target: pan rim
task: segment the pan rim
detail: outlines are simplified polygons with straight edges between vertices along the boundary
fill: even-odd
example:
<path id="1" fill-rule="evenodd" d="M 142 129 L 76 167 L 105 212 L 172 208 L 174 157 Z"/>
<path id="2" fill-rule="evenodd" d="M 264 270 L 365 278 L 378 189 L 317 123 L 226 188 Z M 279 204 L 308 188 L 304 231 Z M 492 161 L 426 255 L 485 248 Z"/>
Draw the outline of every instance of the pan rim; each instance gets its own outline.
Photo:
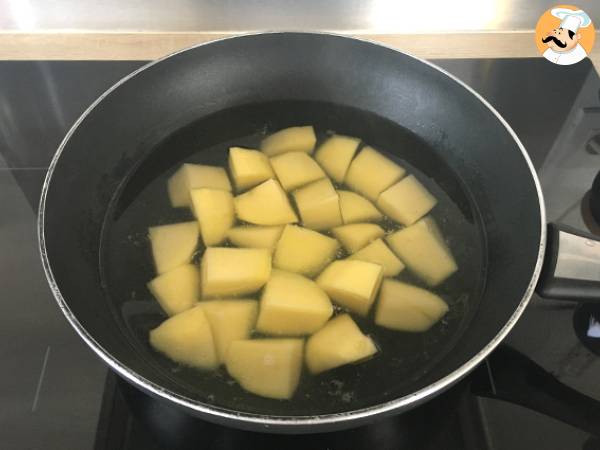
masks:
<path id="1" fill-rule="evenodd" d="M 498 111 L 473 89 L 458 78 L 428 61 L 384 44 L 360 37 L 352 37 L 332 32 L 302 32 L 268 31 L 236 35 L 198 44 L 172 53 L 145 64 L 116 82 L 98 97 L 76 120 L 61 142 L 49 165 L 42 189 L 38 211 L 37 229 L 39 250 L 45 274 L 55 300 L 70 324 L 89 347 L 113 370 L 126 380 L 142 388 L 149 393 L 201 414 L 208 419 L 226 421 L 239 427 L 261 426 L 266 430 L 276 431 L 285 429 L 300 432 L 302 428 L 309 429 L 316 426 L 328 426 L 338 429 L 366 422 L 372 417 L 390 414 L 405 407 L 418 405 L 434 395 L 452 386 L 475 368 L 500 344 L 522 315 L 532 296 L 540 274 L 544 258 L 546 242 L 546 210 L 540 183 L 529 155 L 514 131 Z M 385 48 L 404 55 L 425 64 L 448 77 L 480 101 L 500 122 L 516 143 L 530 171 L 537 193 L 540 215 L 540 239 L 537 260 L 529 283 L 516 309 L 499 332 L 476 354 L 457 369 L 416 392 L 377 405 L 341 413 L 309 416 L 274 416 L 232 411 L 209 405 L 190 399 L 147 379 L 130 369 L 102 347 L 77 319 L 62 295 L 53 274 L 47 253 L 44 230 L 46 199 L 54 170 L 64 149 L 75 131 L 96 106 L 120 86 L 140 73 L 160 62 L 184 52 L 213 43 L 234 39 L 276 34 L 326 36 L 354 40 Z"/>

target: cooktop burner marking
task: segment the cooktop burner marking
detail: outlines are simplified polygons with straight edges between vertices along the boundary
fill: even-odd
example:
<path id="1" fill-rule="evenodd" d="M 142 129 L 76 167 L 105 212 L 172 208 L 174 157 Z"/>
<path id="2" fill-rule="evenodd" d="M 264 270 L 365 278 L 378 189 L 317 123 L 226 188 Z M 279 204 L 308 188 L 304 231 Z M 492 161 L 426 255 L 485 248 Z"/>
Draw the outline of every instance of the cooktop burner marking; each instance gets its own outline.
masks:
<path id="1" fill-rule="evenodd" d="M 51 348 L 49 345 L 46 349 L 41 369 L 36 389 L 32 405 L 31 411 L 32 413 L 36 412 L 38 406 L 41 389 L 43 382 L 44 376 L 45 378 L 46 369 L 49 358 Z"/>

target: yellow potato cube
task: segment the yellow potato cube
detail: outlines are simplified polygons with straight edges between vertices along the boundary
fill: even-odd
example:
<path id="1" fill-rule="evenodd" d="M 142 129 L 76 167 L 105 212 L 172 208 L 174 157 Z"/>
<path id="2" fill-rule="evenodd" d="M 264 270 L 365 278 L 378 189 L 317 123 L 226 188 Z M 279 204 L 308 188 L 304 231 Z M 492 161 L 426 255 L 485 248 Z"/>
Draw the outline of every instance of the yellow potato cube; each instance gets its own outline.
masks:
<path id="1" fill-rule="evenodd" d="M 234 205 L 236 213 L 239 219 L 247 222 L 259 225 L 283 225 L 289 223 L 296 223 L 298 219 L 289 201 L 285 192 L 277 181 L 270 179 L 246 192 L 234 198 Z"/>
<path id="2" fill-rule="evenodd" d="M 271 276 L 264 289 L 260 304 L 260 312 L 257 323 L 257 330 L 262 333 L 275 335 L 294 336 L 312 334 L 323 326 L 333 313 L 333 307 L 326 293 L 313 281 L 299 274 L 277 270 L 273 270 Z"/>
<path id="3" fill-rule="evenodd" d="M 375 224 L 366 224 L 353 224 L 340 226 L 332 229 L 332 232 L 346 250 L 350 253 L 354 253 L 367 245 L 371 242 L 383 236 L 385 232 L 381 227 Z"/>
<path id="4" fill-rule="evenodd" d="M 404 225 L 411 225 L 425 215 L 436 205 L 437 201 L 433 195 L 411 174 L 387 189 L 380 194 L 376 205 L 388 216 L 394 220 Z"/>
<path id="5" fill-rule="evenodd" d="M 218 365 L 218 361 L 211 329 L 208 321 L 202 308 L 197 306 L 169 318 L 156 328 L 150 331 L 149 340 L 153 348 L 162 353 L 172 360 L 181 364 L 202 369 L 215 369 Z"/>
<path id="6" fill-rule="evenodd" d="M 450 250 L 446 245 L 434 220 L 429 217 L 425 217 L 414 224 L 400 230 L 386 237 L 386 241 L 390 247 L 406 266 L 430 286 L 435 286 L 439 284 L 455 272 L 458 268 Z"/>
<path id="7" fill-rule="evenodd" d="M 266 155 L 258 150 L 235 147 L 230 147 L 229 152 L 228 164 L 237 192 L 242 191 L 255 186 L 275 176 L 270 164 L 269 159 Z"/>
<path id="8" fill-rule="evenodd" d="M 228 231 L 227 236 L 228 240 L 234 245 L 239 247 L 258 248 L 265 248 L 273 251 L 282 233 L 284 226 L 241 226 L 232 228 Z"/>
<path id="9" fill-rule="evenodd" d="M 363 334 L 356 324 L 347 313 L 334 318 L 308 339 L 306 346 L 306 363 L 309 370 L 313 375 L 344 365 L 360 361 L 372 356 L 377 353 L 377 349 L 371 338 Z"/>
<path id="10" fill-rule="evenodd" d="M 385 279 L 382 284 L 378 303 L 375 314 L 375 323 L 386 328 L 410 332 L 420 332 L 427 331 L 445 315 L 449 309 L 447 304 L 438 296 L 424 289 L 404 283 L 389 279 Z"/>
<path id="11" fill-rule="evenodd" d="M 206 246 L 211 246 L 219 244 L 225 240 L 228 230 L 233 226 L 235 219 L 233 200 L 233 196 L 230 192 L 222 190 L 205 188 L 191 190 L 190 194 L 192 201 L 192 209 L 199 223 L 202 239 Z"/>
<path id="12" fill-rule="evenodd" d="M 269 279 L 271 271 L 271 252 L 266 249 L 246 249 L 210 247 L 204 251 L 201 262 L 201 284 L 203 298 L 218 296 L 231 296 L 247 294 L 258 291 Z"/>
<path id="13" fill-rule="evenodd" d="M 326 176 L 324 172 L 321 168 L 308 154 L 301 152 L 289 152 L 271 158 L 270 161 L 274 171 L 284 190 L 289 192 L 304 185 L 322 178 Z"/>
<path id="14" fill-rule="evenodd" d="M 155 267 L 158 274 L 164 273 L 182 265 L 189 263 L 197 247 L 199 234 L 199 227 L 196 221 L 157 226 L 149 228 L 149 235 Z"/>
<path id="15" fill-rule="evenodd" d="M 345 184 L 355 191 L 363 195 L 372 201 L 376 201 L 380 193 L 399 180 L 405 173 L 405 169 L 400 166 L 377 151 L 370 147 L 365 147 L 351 163 L 345 178 Z"/>
<path id="16" fill-rule="evenodd" d="M 261 148 L 264 153 L 269 156 L 273 156 L 289 152 L 299 152 L 312 153 L 316 142 L 316 136 L 312 126 L 299 126 L 284 129 L 272 134 L 264 139 L 261 144 Z"/>
<path id="17" fill-rule="evenodd" d="M 218 362 L 224 363 L 231 342 L 238 340 L 249 338 L 252 330 L 255 326 L 258 312 L 258 304 L 257 300 L 237 299 L 232 300 L 203 301 L 199 305 L 204 311 L 209 323 L 214 339 Z"/>
<path id="18" fill-rule="evenodd" d="M 379 211 L 369 200 L 354 192 L 342 190 L 338 190 L 340 209 L 344 225 L 359 222 L 368 222 L 381 220 L 383 217 Z"/>
<path id="19" fill-rule="evenodd" d="M 325 230 L 342 224 L 342 219 L 339 206 L 339 199 L 338 195 L 330 181 L 326 178 L 314 182 L 295 191 L 293 195 L 303 223 L 305 227 L 317 230 Z"/>
<path id="20" fill-rule="evenodd" d="M 287 225 L 284 229 L 280 239 L 276 247 L 273 259 L 273 263 L 274 267 L 284 270 L 295 272 L 311 277 L 317 275 L 327 264 L 333 260 L 340 244 L 334 239 L 312 230 L 292 225 Z"/>
<path id="21" fill-rule="evenodd" d="M 232 190 L 230 182 L 226 172 L 224 168 L 211 166 L 185 163 L 168 181 L 168 193 L 172 207 L 185 207 L 191 205 L 190 193 L 191 189 L 208 188 L 219 189 L 228 191 Z"/>
<path id="22" fill-rule="evenodd" d="M 149 282 L 147 286 L 151 293 L 157 300 L 163 309 L 168 315 L 172 316 L 191 308 L 201 299 L 200 278 L 200 273 L 197 267 L 190 264 L 185 264 L 160 275 Z"/>
<path id="23" fill-rule="evenodd" d="M 377 239 L 370 244 L 350 256 L 349 259 L 354 259 L 373 263 L 381 265 L 383 269 L 383 277 L 393 277 L 399 274 L 405 267 L 405 266 L 381 239 Z"/>
<path id="24" fill-rule="evenodd" d="M 327 139 L 319 148 L 315 158 L 328 175 L 335 181 L 341 184 L 344 180 L 346 173 L 360 142 L 357 138 L 339 135 L 334 135 Z"/>
<path id="25" fill-rule="evenodd" d="M 367 315 L 376 297 L 382 278 L 382 268 L 380 265 L 363 261 L 345 259 L 347 260 L 337 260 L 331 263 L 320 275 L 315 282 L 337 303 L 351 311 L 363 316 Z"/>
<path id="26" fill-rule="evenodd" d="M 253 340 L 238 340 L 231 343 L 226 359 L 226 367 L 230 375 L 246 390 L 260 396 L 277 399 L 291 399 L 298 385 L 302 367 L 303 351 L 304 343 L 302 339 L 255 339 Z"/>

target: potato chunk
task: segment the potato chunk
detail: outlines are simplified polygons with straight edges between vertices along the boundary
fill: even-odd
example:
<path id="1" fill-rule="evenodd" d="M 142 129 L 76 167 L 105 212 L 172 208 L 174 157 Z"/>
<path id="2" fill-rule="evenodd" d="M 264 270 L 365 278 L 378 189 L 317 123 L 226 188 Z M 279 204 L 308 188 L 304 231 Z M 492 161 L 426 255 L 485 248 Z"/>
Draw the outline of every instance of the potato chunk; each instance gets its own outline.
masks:
<path id="1" fill-rule="evenodd" d="M 303 223 L 305 227 L 317 230 L 325 230 L 342 224 L 342 219 L 339 206 L 339 197 L 329 179 L 323 179 L 314 182 L 295 191 L 293 195 Z"/>
<path id="2" fill-rule="evenodd" d="M 258 248 L 265 248 L 273 251 L 283 231 L 283 226 L 241 226 L 232 228 L 228 231 L 227 236 L 228 240 L 234 245 L 239 247 Z"/>
<path id="3" fill-rule="evenodd" d="M 336 260 L 329 265 L 320 275 L 315 282 L 337 303 L 345 307 L 351 311 L 363 316 L 367 315 L 374 301 L 382 279 L 382 267 L 377 264 L 356 260 Z"/>
<path id="4" fill-rule="evenodd" d="M 297 387 L 301 373 L 304 343 L 302 339 L 257 339 L 253 340 L 238 340 L 231 343 L 226 359 L 226 366 L 229 373 L 244 389 L 252 393 L 265 397 L 277 399 L 288 399 L 292 397 Z"/>
<path id="5" fill-rule="evenodd" d="M 405 169 L 400 166 L 377 151 L 370 147 L 365 147 L 351 163 L 345 178 L 345 184 L 355 191 L 363 195 L 372 201 L 376 201 L 380 193 L 399 180 L 405 173 Z"/>
<path id="6" fill-rule="evenodd" d="M 154 262 L 157 273 L 161 274 L 180 266 L 190 262 L 193 254 L 196 250 L 198 242 L 199 232 L 199 227 L 196 221 L 157 226 L 149 228 L 149 237 L 151 244 Z"/>
<path id="7" fill-rule="evenodd" d="M 263 292 L 260 304 L 260 312 L 257 323 L 257 330 L 261 333 L 284 336 L 294 336 L 312 334 L 323 326 L 333 313 L 333 307 L 326 293 L 313 281 L 299 274 L 278 270 L 273 270 Z"/>
<path id="8" fill-rule="evenodd" d="M 169 318 L 156 328 L 150 331 L 149 338 L 150 343 L 155 349 L 174 361 L 189 366 L 204 369 L 215 369 L 218 365 L 218 361 L 211 329 L 203 309 L 197 306 Z"/>
<path id="9" fill-rule="evenodd" d="M 328 175 L 335 181 L 341 184 L 344 180 L 346 173 L 361 140 L 356 138 L 340 135 L 334 135 L 327 139 L 319 148 L 315 158 Z"/>
<path id="10" fill-rule="evenodd" d="M 185 163 L 168 181 L 168 193 L 172 207 L 185 207 L 191 205 L 190 193 L 191 189 L 208 188 L 219 189 L 228 191 L 232 190 L 230 182 L 226 172 L 224 168 L 211 166 Z"/>
<path id="11" fill-rule="evenodd" d="M 168 315 L 172 316 L 191 308 L 201 299 L 200 280 L 200 273 L 197 267 L 190 264 L 185 264 L 160 275 L 149 282 L 147 286 L 151 293 L 157 300 L 163 309 Z"/>
<path id="12" fill-rule="evenodd" d="M 347 313 L 336 317 L 327 323 L 324 327 L 309 338 L 306 345 L 306 361 L 308 369 L 313 375 L 347 364 L 363 360 L 377 353 L 377 349 L 371 338 L 363 334 L 356 324 Z"/>
<path id="13" fill-rule="evenodd" d="M 271 252 L 266 249 L 243 249 L 231 248 L 209 247 L 204 252 L 201 262 L 201 282 L 202 294 L 204 298 L 216 296 L 242 295 L 257 291 L 268 281 L 271 270 Z"/>
<path id="14" fill-rule="evenodd" d="M 375 314 L 375 323 L 386 328 L 410 332 L 420 332 L 427 331 L 445 315 L 449 309 L 447 304 L 438 296 L 424 289 L 404 283 L 389 279 L 385 279 L 382 284 L 378 303 Z"/>
<path id="15" fill-rule="evenodd" d="M 255 326 L 258 312 L 258 303 L 256 300 L 238 299 L 228 300 L 205 301 L 198 304 L 204 311 L 209 323 L 214 339 L 218 362 L 224 363 L 231 342 L 242 339 L 248 339 L 252 330 Z"/>
<path id="16" fill-rule="evenodd" d="M 316 143 L 316 136 L 312 126 L 299 126 L 284 129 L 272 134 L 264 139 L 261 144 L 261 148 L 264 153 L 269 156 L 273 156 L 289 152 L 303 152 L 311 154 Z"/>
<path id="17" fill-rule="evenodd" d="M 229 152 L 228 165 L 237 191 L 239 192 L 255 186 L 275 176 L 270 164 L 269 159 L 265 154 L 258 150 L 235 147 L 230 147 Z"/>
<path id="18" fill-rule="evenodd" d="M 312 230 L 287 224 L 276 247 L 273 259 L 273 263 L 274 267 L 284 270 L 295 272 L 311 277 L 317 275 L 327 264 L 333 260 L 340 244 L 334 239 Z"/>
<path id="19" fill-rule="evenodd" d="M 437 201 L 433 195 L 412 175 L 409 175 L 387 189 L 380 194 L 376 205 L 387 215 L 394 220 L 404 225 L 411 225 L 425 215 L 436 205 Z"/>
<path id="20" fill-rule="evenodd" d="M 192 190 L 190 194 L 192 201 L 192 209 L 194 214 L 198 220 L 203 241 L 206 246 L 213 246 L 219 244 L 225 240 L 228 230 L 233 226 L 235 219 L 233 200 L 233 196 L 230 192 L 222 190 L 206 188 Z"/>
<path id="21" fill-rule="evenodd" d="M 369 200 L 354 192 L 342 190 L 338 190 L 340 209 L 344 225 L 359 222 L 367 222 L 381 220 L 383 217 L 379 211 Z"/>
<path id="22" fill-rule="evenodd" d="M 383 277 L 393 277 L 399 274 L 405 267 L 405 266 L 381 239 L 376 239 L 375 241 L 350 256 L 349 259 L 353 259 L 370 262 L 381 265 L 383 269 Z"/>
<path id="23" fill-rule="evenodd" d="M 298 219 L 289 201 L 285 192 L 277 181 L 270 179 L 243 194 L 239 195 L 234 198 L 234 205 L 236 213 L 239 219 L 251 223 L 259 225 L 283 225 L 289 223 L 296 223 Z"/>
<path id="24" fill-rule="evenodd" d="M 458 268 L 450 250 L 446 245 L 434 220 L 428 216 L 414 224 L 400 230 L 386 237 L 388 245 L 407 267 L 429 285 L 435 287 L 455 272 Z"/>
<path id="25" fill-rule="evenodd" d="M 373 224 L 364 224 L 353 224 L 340 226 L 332 229 L 332 232 L 346 250 L 350 253 L 354 253 L 367 245 L 374 240 L 382 237 L 386 233 L 380 226 Z"/>
<path id="26" fill-rule="evenodd" d="M 325 173 L 317 163 L 308 154 L 301 152 L 289 152 L 271 158 L 270 162 L 277 177 L 285 191 L 289 192 L 297 188 L 309 183 L 325 177 Z"/>

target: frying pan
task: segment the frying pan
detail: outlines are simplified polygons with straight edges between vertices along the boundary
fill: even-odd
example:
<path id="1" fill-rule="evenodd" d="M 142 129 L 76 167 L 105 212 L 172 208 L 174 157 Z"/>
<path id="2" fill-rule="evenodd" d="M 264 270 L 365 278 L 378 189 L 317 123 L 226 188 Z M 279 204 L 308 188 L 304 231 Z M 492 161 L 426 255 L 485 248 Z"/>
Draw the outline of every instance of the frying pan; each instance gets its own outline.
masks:
<path id="1" fill-rule="evenodd" d="M 143 390 L 210 421 L 239 428 L 285 432 L 320 432 L 351 427 L 414 407 L 451 386 L 481 362 L 506 336 L 525 308 L 545 267 L 539 291 L 551 297 L 594 299 L 600 295 L 598 242 L 547 226 L 542 193 L 528 154 L 511 128 L 485 100 L 460 81 L 431 64 L 381 45 L 336 35 L 299 33 L 265 33 L 222 40 L 194 47 L 149 64 L 121 80 L 91 105 L 71 128 L 52 161 L 43 189 L 39 213 L 39 237 L 42 260 L 51 289 L 64 315 L 88 345 L 122 377 Z M 190 219 L 189 212 L 169 210 L 164 181 L 184 161 L 223 165 L 228 145 L 253 145 L 262 132 L 311 123 L 321 132 L 329 130 L 356 136 L 423 176 L 442 199 L 437 218 L 459 262 L 460 270 L 448 283 L 462 289 L 460 297 L 446 296 L 452 307 L 448 325 L 421 335 L 383 335 L 382 356 L 364 364 L 349 366 L 307 379 L 308 387 L 289 401 L 277 401 L 249 395 L 219 372 L 205 374 L 172 365 L 149 349 L 147 331 L 165 319 L 143 285 L 153 277 L 145 231 L 149 225 Z M 465 228 L 453 230 L 451 221 L 444 221 L 444 212 L 460 216 Z"/>

